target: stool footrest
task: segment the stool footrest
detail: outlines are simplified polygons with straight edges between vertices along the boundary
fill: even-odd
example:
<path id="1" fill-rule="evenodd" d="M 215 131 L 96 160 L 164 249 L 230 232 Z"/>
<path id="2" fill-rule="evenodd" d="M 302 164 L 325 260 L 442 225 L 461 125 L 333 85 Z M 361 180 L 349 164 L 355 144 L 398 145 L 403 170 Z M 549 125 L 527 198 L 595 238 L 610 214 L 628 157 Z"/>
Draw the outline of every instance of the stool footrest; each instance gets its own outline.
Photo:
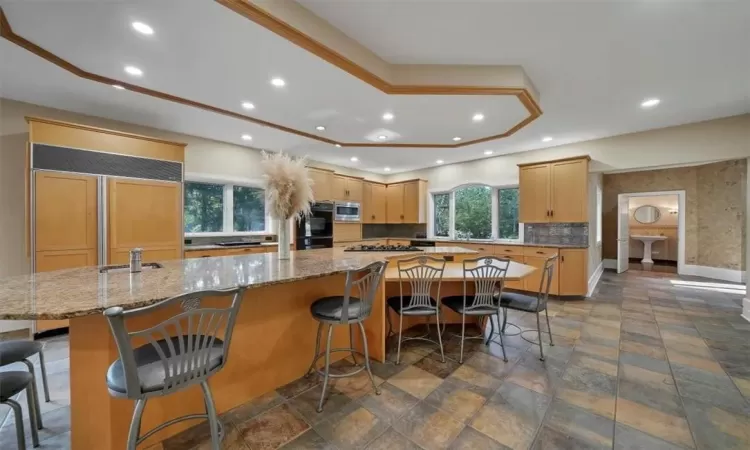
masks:
<path id="1" fill-rule="evenodd" d="M 343 378 L 355 375 L 366 369 L 366 365 L 362 365 L 356 370 L 349 372 L 341 374 L 336 374 L 330 373 L 327 375 L 331 378 Z M 364 354 L 356 349 L 348 348 L 338 348 L 334 349 L 330 349 L 329 353 L 341 352 L 353 353 L 358 355 L 364 358 Z M 325 356 L 325 352 L 316 355 L 314 359 L 312 366 L 317 373 L 321 376 L 325 376 L 325 372 L 317 368 L 316 364 L 319 359 Z M 357 364 L 355 360 L 354 362 L 355 366 Z"/>
<path id="2" fill-rule="evenodd" d="M 136 446 L 142 442 L 157 432 L 167 427 L 186 420 L 204 419 L 208 419 L 208 414 L 191 414 L 175 418 L 163 423 L 156 427 L 150 430 L 146 433 L 139 437 Z M 217 419 L 218 424 L 219 428 L 219 432 L 220 440 L 223 440 L 224 436 L 224 429 L 223 425 L 221 421 Z"/>

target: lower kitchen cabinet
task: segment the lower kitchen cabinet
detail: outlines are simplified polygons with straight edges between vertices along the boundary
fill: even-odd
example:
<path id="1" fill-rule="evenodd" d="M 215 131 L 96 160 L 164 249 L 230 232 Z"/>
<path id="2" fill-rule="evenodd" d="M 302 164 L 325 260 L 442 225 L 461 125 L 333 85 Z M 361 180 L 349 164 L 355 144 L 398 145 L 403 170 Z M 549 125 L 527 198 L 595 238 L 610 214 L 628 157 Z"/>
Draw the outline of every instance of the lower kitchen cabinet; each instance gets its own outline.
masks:
<path id="1" fill-rule="evenodd" d="M 227 248 L 204 250 L 185 250 L 185 258 L 193 258 L 212 257 L 229 256 L 262 253 L 277 252 L 278 248 L 275 246 L 256 246 L 258 247 Z"/>
<path id="2" fill-rule="evenodd" d="M 586 296 L 588 289 L 588 270 L 587 257 L 588 249 L 560 249 L 559 268 L 559 295 L 564 296 Z"/>

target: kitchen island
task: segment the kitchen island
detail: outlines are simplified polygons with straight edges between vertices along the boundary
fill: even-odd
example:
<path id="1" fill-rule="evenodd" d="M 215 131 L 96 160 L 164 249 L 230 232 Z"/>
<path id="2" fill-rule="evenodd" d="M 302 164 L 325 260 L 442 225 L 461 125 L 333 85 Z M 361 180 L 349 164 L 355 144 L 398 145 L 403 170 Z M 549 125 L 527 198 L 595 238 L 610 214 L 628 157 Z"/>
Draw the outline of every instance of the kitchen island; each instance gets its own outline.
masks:
<path id="1" fill-rule="evenodd" d="M 217 410 L 221 413 L 301 377 L 305 373 L 313 354 L 317 323 L 310 317 L 309 306 L 315 300 L 324 296 L 343 295 L 345 272 L 378 261 L 399 259 L 416 256 L 415 252 L 345 252 L 342 248 L 292 252 L 291 260 L 279 260 L 276 253 L 178 260 L 161 262 L 162 267 L 131 275 L 127 270 L 103 273 L 96 267 L 73 269 L 0 279 L 0 319 L 70 319 L 70 365 L 72 449 L 123 449 L 134 402 L 110 397 L 105 382 L 106 369 L 118 356 L 106 319 L 101 313 L 108 307 L 117 306 L 129 309 L 150 305 L 175 295 L 209 289 L 223 289 L 241 286 L 246 287 L 235 328 L 227 366 L 210 381 Z M 142 429 L 147 430 L 176 416 L 204 410 L 200 389 L 196 387 L 183 392 L 149 401 L 143 419 Z M 379 288 L 371 317 L 365 322 L 369 352 L 373 359 L 383 361 L 386 354 L 385 296 L 388 283 L 383 282 Z M 457 262 L 475 255 L 476 251 L 455 247 L 426 248 L 417 254 L 445 257 Z M 129 327 L 137 329 L 153 325 L 176 313 L 168 310 L 128 322 Z M 157 442 L 193 424 L 186 422 L 160 431 L 146 442 Z M 348 343 L 347 327 L 337 327 L 333 347 L 345 347 Z M 462 283 L 453 283 L 455 290 Z"/>

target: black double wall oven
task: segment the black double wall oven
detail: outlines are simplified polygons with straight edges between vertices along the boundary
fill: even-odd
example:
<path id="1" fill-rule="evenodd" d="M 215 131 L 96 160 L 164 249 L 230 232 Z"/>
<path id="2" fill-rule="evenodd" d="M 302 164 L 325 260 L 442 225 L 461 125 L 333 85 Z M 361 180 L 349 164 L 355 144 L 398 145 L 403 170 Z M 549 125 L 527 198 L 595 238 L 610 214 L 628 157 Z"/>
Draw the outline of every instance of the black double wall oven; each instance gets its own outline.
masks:
<path id="1" fill-rule="evenodd" d="M 329 202 L 319 202 L 312 205 L 312 213 L 310 217 L 305 218 L 298 222 L 297 227 L 295 250 L 302 250 L 324 248 L 333 248 L 333 242 L 334 203 Z"/>

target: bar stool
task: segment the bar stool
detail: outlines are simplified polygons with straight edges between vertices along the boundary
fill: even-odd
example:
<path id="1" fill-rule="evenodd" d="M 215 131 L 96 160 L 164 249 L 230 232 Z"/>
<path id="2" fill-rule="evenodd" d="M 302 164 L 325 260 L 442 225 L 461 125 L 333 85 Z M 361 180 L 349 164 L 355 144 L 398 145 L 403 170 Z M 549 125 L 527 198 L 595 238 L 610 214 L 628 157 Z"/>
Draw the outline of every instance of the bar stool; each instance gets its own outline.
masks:
<path id="1" fill-rule="evenodd" d="M 367 370 L 377 396 L 381 393 L 375 382 L 370 366 L 369 355 L 366 333 L 362 322 L 370 316 L 375 296 L 387 264 L 386 262 L 380 261 L 371 264 L 363 268 L 346 271 L 346 284 L 343 296 L 331 296 L 318 299 L 311 305 L 310 310 L 313 318 L 319 322 L 314 357 L 305 376 L 309 376 L 314 370 L 323 377 L 323 387 L 317 411 L 322 413 L 326 390 L 330 378 L 341 378 L 355 375 L 363 370 Z M 334 352 L 351 352 L 353 360 L 356 353 L 364 357 L 364 366 L 351 372 L 339 374 L 330 374 L 330 355 Z M 350 348 L 331 348 L 332 332 L 335 325 L 349 325 Z M 358 325 L 362 336 L 363 353 L 353 347 L 352 324 Z M 325 351 L 320 354 L 320 345 L 322 330 L 324 324 L 328 325 L 327 341 Z M 321 357 L 325 357 L 325 365 L 324 370 L 316 369 L 316 363 Z M 351 296 L 355 287 L 359 296 Z"/>
<path id="2" fill-rule="evenodd" d="M 544 357 L 541 333 L 542 333 L 539 316 L 541 311 L 545 312 L 550 342 L 550 346 L 554 346 L 550 325 L 547 307 L 550 286 L 558 256 L 554 255 L 545 261 L 540 284 L 539 290 L 535 296 L 512 292 L 502 293 L 500 296 L 500 305 L 504 310 L 504 318 L 500 333 L 504 333 L 507 321 L 507 309 L 528 312 L 536 313 L 538 341 L 540 352 L 540 360 L 544 361 Z M 538 343 L 523 337 L 522 331 L 521 337 L 526 340 L 532 343 Z"/>
<path id="3" fill-rule="evenodd" d="M 399 333 L 396 364 L 400 364 L 400 351 L 402 342 L 413 340 L 420 340 L 430 342 L 438 345 L 440 349 L 442 362 L 445 362 L 440 325 L 440 288 L 445 266 L 445 259 L 425 256 L 419 256 L 397 261 L 400 296 L 387 298 L 387 304 L 399 317 Z M 423 336 L 402 338 L 404 316 L 432 316 L 436 318 L 438 342 Z M 404 283 L 408 280 L 410 287 L 410 293 L 404 296 Z M 433 283 L 437 283 L 437 290 L 435 298 L 431 295 Z M 392 333 L 392 327 L 389 314 L 388 313 L 389 337 Z"/>
<path id="4" fill-rule="evenodd" d="M 465 328 L 466 316 L 479 317 L 488 316 L 492 327 L 487 342 L 491 339 L 494 332 L 494 325 L 491 318 L 494 314 L 500 324 L 500 301 L 504 281 L 510 263 L 509 259 L 488 256 L 475 259 L 467 259 L 463 261 L 463 295 L 449 296 L 442 299 L 441 303 L 462 316 L 461 341 L 459 363 L 463 363 L 464 340 L 469 339 L 484 339 L 484 335 L 470 336 L 465 336 Z M 498 333 L 500 337 L 503 358 L 507 363 L 507 358 L 502 340 L 502 333 Z M 474 284 L 474 294 L 469 294 L 467 288 L 469 281 Z"/>
<path id="5" fill-rule="evenodd" d="M 35 369 L 33 363 L 28 359 L 37 353 L 39 356 L 40 367 L 45 398 L 45 402 L 50 402 L 50 397 L 46 371 L 42 342 L 29 340 L 0 341 L 0 367 L 15 363 L 24 363 L 27 367 L 30 374 L 35 379 L 32 388 L 34 396 L 36 413 L 38 418 L 37 423 L 38 430 L 43 428 L 39 400 L 39 396 L 37 390 Z"/>
<path id="6" fill-rule="evenodd" d="M 120 357 L 109 368 L 105 377 L 110 395 L 136 401 L 128 436 L 127 450 L 135 450 L 137 445 L 159 430 L 176 423 L 191 419 L 207 419 L 210 427 L 212 450 L 219 450 L 224 428 L 219 421 L 207 380 L 225 366 L 235 322 L 239 309 L 243 289 L 213 290 L 184 294 L 170 298 L 153 305 L 124 312 L 123 307 L 113 307 L 104 311 L 111 328 Z M 206 414 L 190 414 L 170 420 L 141 435 L 140 431 L 141 419 L 147 400 L 154 397 L 163 396 L 186 389 L 197 384 L 202 387 Z M 154 326 L 136 331 L 127 331 L 125 320 L 154 313 L 158 310 L 178 304 L 182 312 Z M 201 307 L 202 300 L 208 297 L 232 298 L 227 308 L 211 307 Z M 144 339 L 148 343 L 133 349 L 132 338 Z M 175 331 L 177 335 L 170 335 L 170 329 Z"/>
<path id="7" fill-rule="evenodd" d="M 39 447 L 38 431 L 38 416 L 35 406 L 36 402 L 34 389 L 30 387 L 34 386 L 35 380 L 32 374 L 28 372 L 18 371 L 9 371 L 7 372 L 0 372 L 0 404 L 5 404 L 11 407 L 14 413 L 18 449 L 22 450 L 26 449 L 22 409 L 21 405 L 11 398 L 26 389 L 27 402 L 31 424 L 32 443 L 34 447 Z"/>

